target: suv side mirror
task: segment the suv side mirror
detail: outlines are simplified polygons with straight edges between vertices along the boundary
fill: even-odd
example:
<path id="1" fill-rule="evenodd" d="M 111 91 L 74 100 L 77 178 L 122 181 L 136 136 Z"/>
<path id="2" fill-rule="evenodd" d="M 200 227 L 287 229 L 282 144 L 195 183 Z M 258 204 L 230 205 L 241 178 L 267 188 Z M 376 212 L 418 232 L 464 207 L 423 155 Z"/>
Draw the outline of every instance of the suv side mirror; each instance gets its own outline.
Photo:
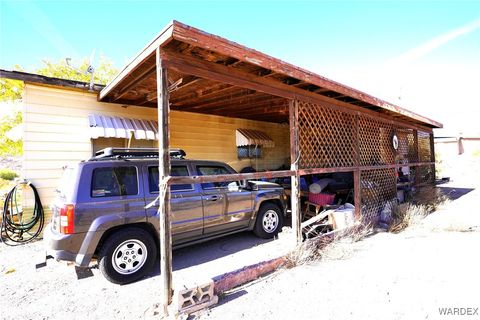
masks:
<path id="1" fill-rule="evenodd" d="M 240 183 L 239 184 L 241 188 L 246 188 L 248 187 L 247 180 L 242 180 L 238 182 Z"/>

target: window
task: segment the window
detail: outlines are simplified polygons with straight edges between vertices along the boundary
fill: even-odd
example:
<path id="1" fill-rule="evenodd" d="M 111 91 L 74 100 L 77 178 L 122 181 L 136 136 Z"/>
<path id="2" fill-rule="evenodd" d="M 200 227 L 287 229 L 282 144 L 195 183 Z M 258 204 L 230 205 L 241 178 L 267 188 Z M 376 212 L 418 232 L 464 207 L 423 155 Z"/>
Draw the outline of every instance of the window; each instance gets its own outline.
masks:
<path id="1" fill-rule="evenodd" d="M 262 147 L 258 145 L 250 145 L 246 146 L 238 146 L 237 149 L 237 154 L 239 159 L 254 158 L 261 158 L 262 154 Z"/>
<path id="2" fill-rule="evenodd" d="M 220 166 L 197 166 L 197 170 L 199 175 L 220 175 L 231 174 L 231 172 L 227 170 L 227 168 Z M 218 182 L 206 183 L 202 183 L 202 188 L 204 189 L 221 188 L 225 188 L 232 182 L 230 181 L 226 182 Z"/>
<path id="3" fill-rule="evenodd" d="M 158 193 L 159 191 L 158 187 L 159 183 L 159 175 L 158 166 L 153 167 L 149 167 L 148 170 L 149 192 L 152 193 Z M 171 176 L 189 176 L 188 170 L 186 166 L 171 166 Z M 169 189 L 173 192 L 176 191 L 180 191 L 193 190 L 194 189 L 192 184 L 178 184 L 176 185 L 171 185 Z"/>
<path id="4" fill-rule="evenodd" d="M 91 197 L 107 197 L 131 195 L 138 195 L 138 183 L 136 167 L 106 167 L 104 168 L 98 168 L 93 171 Z"/>

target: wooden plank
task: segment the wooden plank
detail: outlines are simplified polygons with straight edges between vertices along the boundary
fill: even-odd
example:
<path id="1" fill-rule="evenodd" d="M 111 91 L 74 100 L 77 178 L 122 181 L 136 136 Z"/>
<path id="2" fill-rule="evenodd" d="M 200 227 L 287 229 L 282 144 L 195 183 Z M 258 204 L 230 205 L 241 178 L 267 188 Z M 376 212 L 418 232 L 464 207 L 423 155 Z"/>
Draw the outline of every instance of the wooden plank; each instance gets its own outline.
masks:
<path id="1" fill-rule="evenodd" d="M 294 244 L 297 245 L 302 242 L 301 215 L 300 188 L 300 176 L 298 172 L 298 164 L 300 160 L 298 133 L 298 102 L 295 100 L 289 100 L 289 115 L 290 137 L 290 149 L 291 171 L 293 171 L 291 178 L 291 206 L 292 228 L 294 232 Z"/>
<path id="2" fill-rule="evenodd" d="M 99 93 L 98 98 L 99 101 L 107 100 L 107 96 L 125 79 L 146 60 L 154 55 L 155 55 L 156 51 L 160 45 L 164 45 L 168 43 L 172 40 L 172 35 L 174 22 L 171 22 L 146 46 L 135 56 L 132 61 L 128 63 L 124 69 L 118 73 L 116 77 Z"/>
<path id="3" fill-rule="evenodd" d="M 361 181 L 360 170 L 355 170 L 354 173 L 354 194 L 355 212 L 355 216 L 358 221 L 361 217 Z"/>
<path id="4" fill-rule="evenodd" d="M 353 172 L 357 170 L 364 171 L 371 170 L 390 169 L 403 167 L 407 166 L 411 167 L 424 166 L 428 166 L 433 164 L 433 162 L 416 162 L 418 163 L 396 164 L 379 165 L 371 166 L 363 166 L 341 167 L 322 168 L 318 168 L 298 169 L 300 176 L 306 175 L 317 174 L 329 173 L 340 172 Z"/>
<path id="5" fill-rule="evenodd" d="M 430 146 L 431 158 L 431 162 L 433 162 L 432 168 L 433 172 L 432 171 L 433 179 L 432 183 L 435 183 L 436 179 L 436 173 L 435 152 L 434 141 L 434 137 L 433 133 L 430 133 Z"/>
<path id="6" fill-rule="evenodd" d="M 156 72 L 156 66 L 157 65 L 153 64 L 152 65 L 148 67 L 148 68 L 138 75 L 132 79 L 120 89 L 118 93 L 117 92 L 110 101 L 114 102 L 118 100 L 128 93 L 130 89 L 137 86 L 147 79 L 151 76 Z"/>
<path id="7" fill-rule="evenodd" d="M 418 135 L 418 131 L 416 130 L 413 131 L 414 137 L 414 148 L 416 155 L 416 160 L 419 161 L 420 161 L 420 156 L 419 158 L 420 153 L 419 152 Z M 420 174 L 418 170 L 415 170 L 414 183 L 416 185 L 420 183 Z"/>
<path id="8" fill-rule="evenodd" d="M 234 108 L 236 109 L 231 111 L 235 112 L 251 111 L 253 110 L 264 107 L 275 107 L 286 106 L 288 109 L 288 103 L 286 99 L 282 98 L 270 97 L 270 99 L 268 100 L 261 100 L 253 103 L 249 103 L 245 105 L 239 105 Z M 210 108 L 209 107 L 208 112 L 221 111 L 225 109 L 225 108 L 226 107 L 222 106 L 220 107 L 214 108 Z M 229 111 L 228 109 L 224 111 Z"/>
<path id="9" fill-rule="evenodd" d="M 169 145 L 170 139 L 169 116 L 169 99 L 167 71 L 162 64 L 160 50 L 159 46 L 156 51 L 157 88 L 158 100 L 158 132 L 160 136 L 158 140 L 159 150 L 159 188 L 159 203 L 158 212 L 160 220 L 160 268 L 162 283 L 163 295 L 163 299 L 162 303 L 164 315 L 168 317 L 168 306 L 171 304 L 173 295 L 172 282 L 172 244 L 170 214 L 170 192 L 167 184 L 170 173 L 170 166 Z"/>
<path id="10" fill-rule="evenodd" d="M 281 177 L 286 177 L 294 175 L 294 171 L 290 170 L 282 170 L 280 171 L 271 171 L 248 173 L 231 174 L 215 175 L 191 176 L 173 176 L 169 178 L 168 185 L 181 184 L 202 183 L 217 182 L 234 181 L 251 180 L 263 178 L 270 179 Z"/>
<path id="11" fill-rule="evenodd" d="M 265 97 L 265 94 L 257 92 L 252 90 L 248 90 L 243 92 L 241 91 L 231 95 L 232 96 L 223 96 L 211 101 L 207 101 L 203 103 L 201 102 L 196 103 L 192 106 L 186 107 L 187 109 L 191 110 L 206 109 L 204 108 L 218 107 L 219 105 L 236 104 L 241 104 L 246 101 L 250 99 L 254 99 L 257 97 Z"/>
<path id="12" fill-rule="evenodd" d="M 178 22 L 174 22 L 174 28 L 172 34 L 173 38 L 180 41 L 225 55 L 252 64 L 271 70 L 276 73 L 278 73 L 322 87 L 328 88 L 332 90 L 382 108 L 391 111 L 436 127 L 442 127 L 442 124 L 435 121 L 372 96 L 365 93 L 326 78 L 302 68 L 295 66 L 252 49 L 246 47 L 217 36 L 202 31 Z"/>
<path id="13" fill-rule="evenodd" d="M 203 60 L 193 57 L 179 54 L 170 50 L 162 50 L 162 58 L 167 67 L 179 72 L 195 75 L 199 77 L 204 78 L 262 92 L 280 97 L 291 99 L 299 99 L 307 102 L 324 105 L 329 108 L 353 114 L 357 112 L 379 119 L 405 127 L 414 129 L 417 128 L 427 132 L 432 132 L 431 128 L 406 122 L 393 120 L 392 117 L 351 104 L 281 83 L 270 78 L 261 77 L 244 71 Z"/>
<path id="14" fill-rule="evenodd" d="M 361 177 L 360 170 L 354 170 L 354 194 L 355 212 L 355 216 L 358 221 L 361 217 Z M 355 141 L 355 157 L 354 159 L 356 167 L 360 165 L 360 128 L 359 119 L 360 115 L 358 112 L 355 116 L 355 130 L 356 132 L 354 137 Z"/>

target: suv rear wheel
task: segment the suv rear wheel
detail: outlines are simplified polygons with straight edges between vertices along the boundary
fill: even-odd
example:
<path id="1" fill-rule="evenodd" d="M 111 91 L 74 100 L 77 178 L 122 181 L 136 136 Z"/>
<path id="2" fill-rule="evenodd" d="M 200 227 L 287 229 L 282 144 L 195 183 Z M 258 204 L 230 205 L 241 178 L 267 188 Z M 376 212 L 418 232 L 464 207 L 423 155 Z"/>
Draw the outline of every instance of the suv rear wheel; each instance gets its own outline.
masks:
<path id="1" fill-rule="evenodd" d="M 157 253 L 155 242 L 150 234 L 146 231 L 140 228 L 128 228 L 117 231 L 113 234 L 105 241 L 100 250 L 99 255 L 99 267 L 103 275 L 110 281 L 117 284 L 126 284 L 137 280 L 143 277 L 151 270 L 156 259 Z"/>
<path id="2" fill-rule="evenodd" d="M 261 206 L 257 215 L 254 232 L 258 237 L 267 239 L 276 236 L 279 232 L 283 226 L 283 215 L 281 209 L 276 205 L 272 203 L 266 203 Z"/>

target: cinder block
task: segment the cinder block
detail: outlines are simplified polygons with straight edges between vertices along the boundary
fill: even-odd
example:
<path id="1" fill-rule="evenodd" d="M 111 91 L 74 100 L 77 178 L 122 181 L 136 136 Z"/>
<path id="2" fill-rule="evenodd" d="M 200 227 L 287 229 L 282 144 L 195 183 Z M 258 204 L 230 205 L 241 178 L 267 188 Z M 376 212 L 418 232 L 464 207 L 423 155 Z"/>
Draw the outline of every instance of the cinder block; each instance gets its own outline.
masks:
<path id="1" fill-rule="evenodd" d="M 214 284 L 212 280 L 211 282 L 189 289 L 179 291 L 178 296 L 178 313 L 191 313 L 210 306 L 216 304 L 218 301 L 218 297 L 214 295 Z"/>

